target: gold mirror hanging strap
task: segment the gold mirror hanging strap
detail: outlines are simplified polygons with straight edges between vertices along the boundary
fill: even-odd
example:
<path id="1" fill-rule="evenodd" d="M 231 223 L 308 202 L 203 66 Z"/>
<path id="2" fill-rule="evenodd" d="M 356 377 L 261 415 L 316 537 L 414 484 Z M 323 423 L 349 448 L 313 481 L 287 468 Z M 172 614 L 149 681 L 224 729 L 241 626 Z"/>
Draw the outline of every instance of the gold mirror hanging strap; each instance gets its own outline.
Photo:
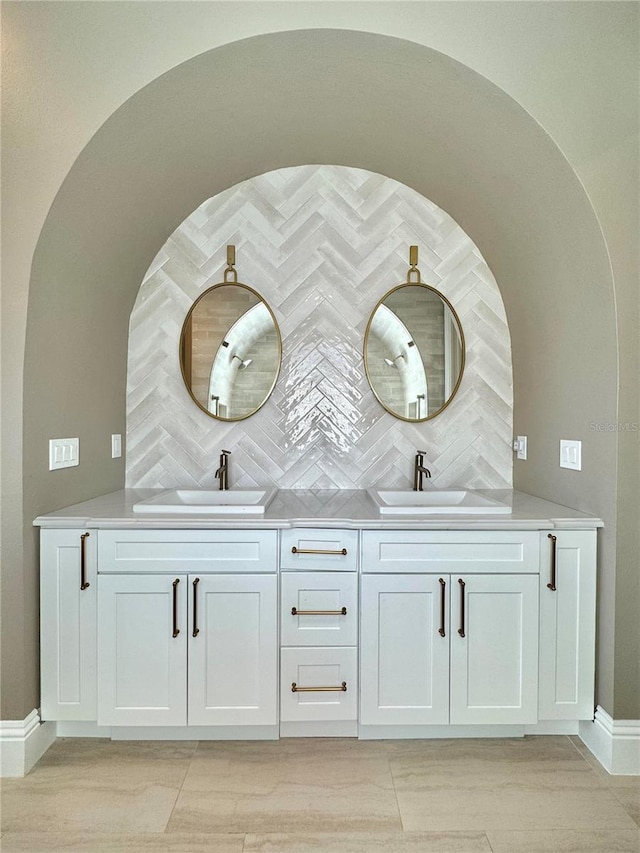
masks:
<path id="1" fill-rule="evenodd" d="M 410 267 L 407 274 L 407 284 L 421 284 L 421 275 L 419 269 L 417 268 L 418 260 L 418 246 L 414 245 L 409 248 L 409 259 Z"/>
<path id="2" fill-rule="evenodd" d="M 236 258 L 236 249 L 235 245 L 227 245 L 227 266 L 224 272 L 223 279 L 224 283 L 237 283 L 238 279 L 237 276 L 237 272 L 235 268 Z"/>

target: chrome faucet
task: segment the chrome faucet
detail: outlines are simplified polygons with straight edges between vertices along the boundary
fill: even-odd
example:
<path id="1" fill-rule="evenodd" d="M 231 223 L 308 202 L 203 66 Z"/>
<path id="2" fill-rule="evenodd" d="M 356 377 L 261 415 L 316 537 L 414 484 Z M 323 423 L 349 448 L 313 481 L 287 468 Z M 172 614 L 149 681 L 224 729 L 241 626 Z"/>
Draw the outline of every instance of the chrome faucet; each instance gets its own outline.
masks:
<path id="1" fill-rule="evenodd" d="M 414 480 L 413 491 L 423 491 L 423 477 L 431 478 L 431 471 L 423 465 L 424 459 L 425 451 L 417 451 L 414 464 Z"/>
<path id="2" fill-rule="evenodd" d="M 214 476 L 220 479 L 219 490 L 228 490 L 228 457 L 232 451 L 222 450 L 220 457 L 219 467 Z"/>

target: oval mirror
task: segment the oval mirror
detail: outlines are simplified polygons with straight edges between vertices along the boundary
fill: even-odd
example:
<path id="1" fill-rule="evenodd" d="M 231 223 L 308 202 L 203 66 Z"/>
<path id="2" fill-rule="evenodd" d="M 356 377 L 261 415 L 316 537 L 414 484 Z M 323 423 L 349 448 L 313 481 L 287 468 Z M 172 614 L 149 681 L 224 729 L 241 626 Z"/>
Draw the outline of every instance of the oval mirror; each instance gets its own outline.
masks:
<path id="1" fill-rule="evenodd" d="M 180 341 L 180 360 L 183 379 L 194 402 L 211 417 L 227 421 L 241 420 L 257 412 L 270 396 L 280 370 L 282 346 L 280 333 L 273 311 L 256 291 L 244 284 L 225 281 L 206 290 L 193 304 L 184 321 Z"/>
<path id="2" fill-rule="evenodd" d="M 389 291 L 376 306 L 369 321 L 365 335 L 364 348 L 365 371 L 374 395 L 387 411 L 403 420 L 416 422 L 428 420 L 439 414 L 453 399 L 461 381 L 465 359 L 464 337 L 459 318 L 449 301 L 435 289 L 425 284 L 408 282 Z"/>

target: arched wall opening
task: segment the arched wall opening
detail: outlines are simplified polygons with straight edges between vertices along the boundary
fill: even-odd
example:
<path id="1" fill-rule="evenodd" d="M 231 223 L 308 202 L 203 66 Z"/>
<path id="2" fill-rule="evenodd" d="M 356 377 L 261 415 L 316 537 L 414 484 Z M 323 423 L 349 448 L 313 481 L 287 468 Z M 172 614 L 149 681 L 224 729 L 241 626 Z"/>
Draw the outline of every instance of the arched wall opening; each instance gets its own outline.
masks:
<path id="1" fill-rule="evenodd" d="M 614 625 L 616 444 L 600 442 L 589 429 L 590 421 L 616 418 L 616 338 L 613 289 L 606 248 L 594 212 L 574 172 L 544 130 L 505 93 L 468 68 L 433 50 L 397 39 L 356 32 L 314 30 L 260 36 L 215 49 L 171 70 L 132 97 L 102 126 L 74 164 L 49 213 L 35 252 L 30 288 L 25 361 L 24 420 L 25 707 L 37 707 L 37 565 L 32 518 L 39 513 L 124 486 L 124 465 L 110 459 L 108 434 L 124 431 L 128 320 L 140 282 L 155 253 L 181 221 L 205 199 L 251 176 L 287 166 L 332 163 L 372 170 L 410 186 L 448 212 L 477 243 L 500 286 L 512 337 L 515 430 L 529 435 L 529 460 L 514 468 L 515 487 L 603 516 L 608 527 L 602 536 L 598 702 L 612 710 Z M 41 451 L 50 436 L 80 435 L 82 466 L 51 474 Z M 557 468 L 558 438 L 582 438 L 585 467 L 577 477 Z M 17 710 L 3 717 L 21 718 Z"/>

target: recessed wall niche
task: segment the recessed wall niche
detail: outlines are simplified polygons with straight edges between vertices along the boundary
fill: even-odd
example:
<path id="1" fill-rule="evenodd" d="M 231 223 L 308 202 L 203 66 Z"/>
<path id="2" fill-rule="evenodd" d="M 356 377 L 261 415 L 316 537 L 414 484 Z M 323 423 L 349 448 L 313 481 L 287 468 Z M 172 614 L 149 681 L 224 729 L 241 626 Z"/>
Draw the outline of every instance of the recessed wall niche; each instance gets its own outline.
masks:
<path id="1" fill-rule="evenodd" d="M 334 166 L 301 166 L 265 173 L 207 200 L 180 225 L 157 254 L 143 280 L 130 320 L 127 389 L 127 488 L 216 487 L 214 475 L 220 447 L 231 450 L 231 486 L 275 485 L 281 488 L 362 488 L 374 485 L 409 487 L 414 450 L 423 449 L 436 486 L 458 485 L 473 488 L 510 488 L 512 483 L 512 376 L 510 339 L 500 291 L 477 247 L 449 215 L 415 191 L 389 178 L 360 169 Z M 245 421 L 215 422 L 195 406 L 182 382 L 178 352 L 181 325 L 191 304 L 206 288 L 222 280 L 227 244 L 236 244 L 238 279 L 256 289 L 275 312 L 283 340 L 283 364 L 274 392 L 262 409 Z M 363 341 L 368 318 L 376 303 L 390 288 L 406 280 L 410 244 L 419 245 L 422 281 L 442 291 L 458 313 L 465 334 L 467 359 L 463 379 L 454 401 L 433 420 L 415 424 L 398 420 L 384 410 L 371 391 L 364 372 Z"/>

